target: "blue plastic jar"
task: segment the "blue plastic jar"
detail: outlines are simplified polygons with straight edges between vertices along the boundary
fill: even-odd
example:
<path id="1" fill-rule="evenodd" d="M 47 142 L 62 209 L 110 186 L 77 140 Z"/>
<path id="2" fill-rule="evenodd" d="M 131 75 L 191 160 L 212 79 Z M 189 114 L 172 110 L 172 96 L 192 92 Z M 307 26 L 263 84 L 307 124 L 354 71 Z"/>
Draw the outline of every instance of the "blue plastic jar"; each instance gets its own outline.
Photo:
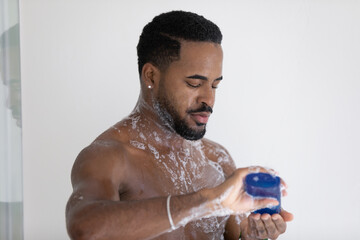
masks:
<path id="1" fill-rule="evenodd" d="M 259 214 L 267 213 L 271 215 L 276 213 L 280 213 L 281 209 L 281 195 L 280 178 L 267 173 L 263 173 L 252 173 L 247 175 L 245 179 L 245 191 L 250 195 L 256 198 L 261 198 L 268 197 L 276 199 L 279 203 L 279 205 L 269 208 L 264 208 L 253 212 L 256 213 L 261 213 Z"/>

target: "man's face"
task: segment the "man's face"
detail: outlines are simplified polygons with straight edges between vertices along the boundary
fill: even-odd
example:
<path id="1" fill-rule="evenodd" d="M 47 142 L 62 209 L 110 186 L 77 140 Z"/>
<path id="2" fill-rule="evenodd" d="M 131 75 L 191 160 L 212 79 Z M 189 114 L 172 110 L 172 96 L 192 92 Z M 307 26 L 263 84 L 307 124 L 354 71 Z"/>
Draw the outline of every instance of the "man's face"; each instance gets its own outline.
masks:
<path id="1" fill-rule="evenodd" d="M 187 42 L 183 41 L 181 46 L 180 55 L 180 60 L 172 62 L 167 69 L 162 72 L 158 90 L 156 94 L 155 108 L 160 116 L 181 136 L 189 140 L 197 140 L 203 137 L 206 131 L 206 125 L 214 105 L 216 88 L 222 78 L 222 65 L 223 55 L 221 46 L 217 44 L 205 42 Z"/>

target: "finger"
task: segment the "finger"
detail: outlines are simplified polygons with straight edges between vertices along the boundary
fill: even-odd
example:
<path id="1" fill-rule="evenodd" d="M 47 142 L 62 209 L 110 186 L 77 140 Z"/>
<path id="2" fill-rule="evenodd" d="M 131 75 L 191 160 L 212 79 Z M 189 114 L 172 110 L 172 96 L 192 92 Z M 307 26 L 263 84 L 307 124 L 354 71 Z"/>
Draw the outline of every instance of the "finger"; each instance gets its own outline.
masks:
<path id="1" fill-rule="evenodd" d="M 253 205 L 254 209 L 252 209 L 253 211 L 258 209 L 265 208 L 270 208 L 279 205 L 279 203 L 276 199 L 270 198 L 263 198 L 261 199 L 253 199 Z"/>
<path id="2" fill-rule="evenodd" d="M 286 197 L 288 195 L 287 190 L 288 186 L 285 181 L 281 178 L 280 179 L 280 185 L 281 195 L 282 197 Z"/>
<path id="3" fill-rule="evenodd" d="M 281 192 L 281 196 L 284 197 L 286 197 L 288 194 L 286 190 L 284 188 Z"/>
<path id="4" fill-rule="evenodd" d="M 245 176 L 251 172 L 250 169 L 251 168 L 241 168 L 237 169 L 234 173 L 235 173 L 239 176 L 238 177 L 242 179 L 246 177 Z"/>
<path id="5" fill-rule="evenodd" d="M 287 183 L 281 178 L 280 177 L 280 182 L 282 189 L 287 189 L 288 187 Z"/>
<path id="6" fill-rule="evenodd" d="M 251 166 L 247 168 L 249 173 L 257 173 L 261 172 L 264 173 L 268 173 L 275 176 L 279 174 L 273 169 L 268 168 L 259 166 Z"/>
<path id="7" fill-rule="evenodd" d="M 286 223 L 282 217 L 280 216 L 282 215 L 277 214 L 273 214 L 272 217 L 271 217 L 279 233 L 280 234 L 284 233 L 286 230 Z"/>
<path id="8" fill-rule="evenodd" d="M 260 218 L 260 214 L 256 213 L 258 214 L 252 213 L 253 214 L 249 215 L 248 220 L 248 227 L 247 232 L 248 236 L 253 238 L 257 237 L 257 230 L 255 221 L 258 221 Z"/>
<path id="9" fill-rule="evenodd" d="M 279 233 L 277 228 L 275 224 L 272 219 L 272 217 L 268 214 L 263 214 L 261 217 L 261 219 L 263 222 L 267 232 L 267 237 L 271 239 L 276 239 L 279 235 L 281 233 Z"/>
<path id="10" fill-rule="evenodd" d="M 267 238 L 267 232 L 264 224 L 261 218 L 257 219 L 258 218 L 254 219 L 254 224 L 256 228 L 256 237 L 259 238 L 263 239 Z"/>
<path id="11" fill-rule="evenodd" d="M 279 174 L 280 173 L 271 168 L 264 167 L 265 170 L 269 173 L 274 176 L 278 176 Z"/>
<path id="12" fill-rule="evenodd" d="M 278 174 L 275 170 L 267 168 L 266 168 L 259 166 L 252 166 L 245 168 L 241 168 L 237 169 L 234 173 L 235 173 L 241 178 L 245 178 L 245 176 L 251 173 L 257 173 L 261 172 L 264 173 L 268 173 L 274 176 L 277 176 Z M 287 188 L 287 184 L 281 179 L 281 185 L 285 186 L 283 187 L 286 188 Z"/>
<path id="13" fill-rule="evenodd" d="M 282 208 L 280 214 L 281 216 L 284 220 L 286 222 L 292 221 L 294 217 L 293 214 L 283 209 Z"/>

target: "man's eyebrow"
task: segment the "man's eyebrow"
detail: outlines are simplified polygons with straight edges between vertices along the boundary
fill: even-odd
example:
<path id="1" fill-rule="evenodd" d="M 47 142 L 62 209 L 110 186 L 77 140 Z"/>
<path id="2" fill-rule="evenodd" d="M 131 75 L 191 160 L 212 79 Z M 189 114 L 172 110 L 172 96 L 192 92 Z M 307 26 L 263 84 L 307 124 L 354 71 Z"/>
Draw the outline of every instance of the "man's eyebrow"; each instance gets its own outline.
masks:
<path id="1" fill-rule="evenodd" d="M 194 75 L 189 76 L 186 78 L 195 79 L 199 79 L 207 81 L 208 79 L 207 77 L 200 75 L 196 74 Z M 220 77 L 216 79 L 215 80 L 215 81 L 219 81 L 223 79 L 223 76 Z"/>

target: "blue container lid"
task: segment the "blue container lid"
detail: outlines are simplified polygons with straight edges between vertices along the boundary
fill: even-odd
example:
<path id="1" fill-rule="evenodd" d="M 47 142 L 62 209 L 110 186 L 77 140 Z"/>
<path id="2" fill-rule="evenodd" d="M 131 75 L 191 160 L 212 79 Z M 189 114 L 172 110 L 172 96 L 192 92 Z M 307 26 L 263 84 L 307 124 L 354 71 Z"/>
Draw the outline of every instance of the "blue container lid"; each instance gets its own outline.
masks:
<path id="1" fill-rule="evenodd" d="M 255 197 L 273 197 L 278 199 L 280 194 L 280 178 L 267 173 L 263 173 L 259 172 L 261 173 L 252 173 L 247 175 L 245 179 L 245 189 L 247 193 Z"/>
<path id="2" fill-rule="evenodd" d="M 267 173 L 251 173 L 246 176 L 245 181 L 245 191 L 250 195 L 254 197 L 269 197 L 277 199 L 279 201 L 279 205 L 275 206 L 271 208 L 267 208 L 259 209 L 253 213 L 258 213 L 262 214 L 267 213 L 269 214 L 280 213 L 281 209 L 281 199 L 280 178 Z"/>

